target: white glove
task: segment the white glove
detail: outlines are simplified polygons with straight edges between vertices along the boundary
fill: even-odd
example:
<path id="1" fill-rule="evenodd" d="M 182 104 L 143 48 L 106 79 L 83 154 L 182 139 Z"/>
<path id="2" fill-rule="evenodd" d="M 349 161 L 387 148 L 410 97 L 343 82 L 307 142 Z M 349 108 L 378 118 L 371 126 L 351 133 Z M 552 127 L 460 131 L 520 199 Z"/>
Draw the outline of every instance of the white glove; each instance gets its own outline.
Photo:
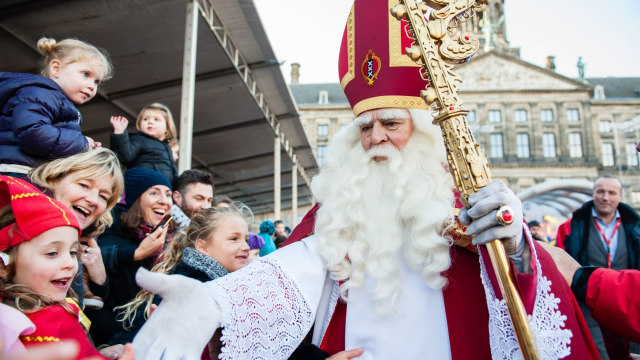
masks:
<path id="1" fill-rule="evenodd" d="M 135 349 L 136 359 L 154 360 L 159 359 L 200 359 L 203 350 L 219 326 L 220 316 L 220 310 L 212 294 L 202 282 L 179 275 L 169 275 L 151 272 L 141 267 L 136 274 L 136 281 L 141 287 L 161 296 L 162 301 L 143 326 L 134 339 L 133 344 Z"/>
<path id="2" fill-rule="evenodd" d="M 458 215 L 458 219 L 463 225 L 467 226 L 467 234 L 475 236 L 472 242 L 475 245 L 485 244 L 496 239 L 502 240 L 506 251 L 510 258 L 517 262 L 521 261 L 524 248 L 523 233 L 523 219 L 522 206 L 521 202 L 514 192 L 510 189 L 501 180 L 494 180 L 476 193 L 469 196 L 468 202 L 471 207 L 468 209 L 461 209 Z M 496 216 L 497 210 L 504 205 L 508 206 L 512 209 L 514 218 L 512 223 L 507 226 L 498 223 Z"/>

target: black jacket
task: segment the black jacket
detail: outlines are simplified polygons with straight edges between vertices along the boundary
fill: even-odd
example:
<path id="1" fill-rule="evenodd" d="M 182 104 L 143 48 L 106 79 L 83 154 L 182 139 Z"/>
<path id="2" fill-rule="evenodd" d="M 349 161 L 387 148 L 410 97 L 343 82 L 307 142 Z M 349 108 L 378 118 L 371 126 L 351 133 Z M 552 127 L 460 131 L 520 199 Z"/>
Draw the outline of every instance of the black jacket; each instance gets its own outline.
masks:
<path id="1" fill-rule="evenodd" d="M 132 232 L 122 227 L 120 218 L 123 208 L 118 204 L 113 210 L 114 223 L 97 239 L 102 253 L 103 260 L 109 281 L 108 286 L 108 295 L 103 298 L 104 304 L 102 309 L 95 311 L 85 311 L 92 322 L 90 332 L 96 346 L 107 342 L 119 328 L 119 324 L 115 318 L 114 307 L 122 305 L 133 299 L 141 289 L 135 281 L 135 273 L 142 264 L 142 261 L 134 261 L 134 253 L 141 240 Z"/>
<path id="2" fill-rule="evenodd" d="M 592 215 L 593 201 L 589 201 L 573 213 L 571 224 L 571 231 L 564 242 L 565 250 L 577 261 L 581 264 L 587 265 L 589 256 L 588 251 L 588 241 L 583 241 L 583 239 L 588 239 Z M 625 231 L 627 246 L 630 262 L 630 268 L 640 270 L 640 215 L 631 207 L 621 202 L 617 208 L 621 217 L 621 230 Z"/>
<path id="3" fill-rule="evenodd" d="M 141 132 L 129 135 L 127 131 L 122 134 L 117 134 L 111 133 L 110 140 L 111 150 L 115 152 L 120 162 L 128 168 L 139 167 L 155 170 L 162 174 L 172 183 L 178 176 L 178 170 L 173 159 L 173 153 L 167 142 L 156 139 Z"/>

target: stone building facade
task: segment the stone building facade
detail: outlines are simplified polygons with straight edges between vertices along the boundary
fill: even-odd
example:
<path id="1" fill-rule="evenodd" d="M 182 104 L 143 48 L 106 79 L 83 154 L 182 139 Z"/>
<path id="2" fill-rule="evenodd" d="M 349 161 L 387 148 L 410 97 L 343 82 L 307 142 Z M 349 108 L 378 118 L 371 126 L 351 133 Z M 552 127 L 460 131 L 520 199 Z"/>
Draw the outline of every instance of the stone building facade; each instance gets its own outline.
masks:
<path id="1" fill-rule="evenodd" d="M 469 63 L 459 66 L 456 70 L 463 80 L 461 95 L 465 102 L 463 107 L 470 110 L 467 121 L 478 142 L 483 148 L 494 177 L 504 180 L 517 192 L 539 183 L 556 179 L 582 179 L 593 180 L 602 174 L 612 174 L 620 177 L 625 185 L 624 201 L 640 208 L 640 169 L 635 145 L 640 141 L 640 78 L 601 78 L 578 80 L 566 77 L 496 50 L 479 55 Z M 317 84 L 297 84 L 289 85 L 301 112 L 301 120 L 320 165 L 330 137 L 353 120 L 353 114 L 339 84 L 335 83 Z"/>

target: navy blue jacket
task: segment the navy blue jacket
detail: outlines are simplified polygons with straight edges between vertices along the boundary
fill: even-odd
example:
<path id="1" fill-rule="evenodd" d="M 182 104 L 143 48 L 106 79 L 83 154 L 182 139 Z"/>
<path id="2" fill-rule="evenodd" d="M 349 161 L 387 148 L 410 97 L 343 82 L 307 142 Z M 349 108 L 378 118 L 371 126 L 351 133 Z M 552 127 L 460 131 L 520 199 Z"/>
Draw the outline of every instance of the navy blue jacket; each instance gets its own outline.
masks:
<path id="1" fill-rule="evenodd" d="M 593 207 L 593 201 L 589 201 L 573 213 L 571 224 L 571 232 L 564 241 L 565 250 L 577 261 L 581 264 L 588 264 L 588 241 L 582 241 L 589 238 L 590 225 L 592 221 L 592 216 L 591 211 Z M 640 215 L 631 207 L 621 202 L 617 209 L 621 217 L 621 229 L 625 232 L 630 264 L 630 268 L 640 270 Z"/>
<path id="2" fill-rule="evenodd" d="M 80 113 L 73 103 L 53 80 L 37 75 L 21 73 L 0 72 L 0 163 L 24 165 L 34 167 L 53 159 L 70 156 L 88 149 L 88 142 L 81 132 L 82 119 Z"/>
<path id="3" fill-rule="evenodd" d="M 168 179 L 172 184 L 178 176 L 178 170 L 173 159 L 173 153 L 167 141 L 161 141 L 141 132 L 129 135 L 128 130 L 122 134 L 117 134 L 111 133 L 110 140 L 111 150 L 115 152 L 120 162 L 128 168 L 140 167 L 154 170 L 162 174 Z"/>

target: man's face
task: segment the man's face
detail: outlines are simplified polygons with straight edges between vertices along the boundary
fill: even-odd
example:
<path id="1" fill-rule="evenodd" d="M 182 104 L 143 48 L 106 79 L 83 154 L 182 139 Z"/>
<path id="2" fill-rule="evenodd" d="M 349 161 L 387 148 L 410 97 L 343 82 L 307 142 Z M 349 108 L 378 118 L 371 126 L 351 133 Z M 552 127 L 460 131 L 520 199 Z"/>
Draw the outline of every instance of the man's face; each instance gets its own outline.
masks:
<path id="1" fill-rule="evenodd" d="M 186 215 L 191 219 L 199 210 L 210 208 L 211 206 L 213 195 L 213 189 L 211 185 L 200 183 L 194 183 L 186 186 L 183 194 L 177 191 L 174 191 L 173 196 L 175 202 Z"/>
<path id="2" fill-rule="evenodd" d="M 404 109 L 375 109 L 364 113 L 358 118 L 368 120 L 370 120 L 359 124 L 362 148 L 363 147 L 366 152 L 375 146 L 391 145 L 400 151 L 406 146 L 415 127 L 414 126 L 408 111 Z M 377 162 L 388 160 L 383 156 L 377 156 L 373 159 Z"/>
<path id="3" fill-rule="evenodd" d="M 595 184 L 593 192 L 594 206 L 595 212 L 600 216 L 610 216 L 615 213 L 618 206 L 622 199 L 622 190 L 620 182 L 614 178 L 600 178 Z"/>
<path id="4" fill-rule="evenodd" d="M 539 240 L 543 240 L 544 236 L 544 234 L 541 227 L 539 226 L 535 226 L 535 225 L 530 227 L 530 230 L 534 239 Z"/>

